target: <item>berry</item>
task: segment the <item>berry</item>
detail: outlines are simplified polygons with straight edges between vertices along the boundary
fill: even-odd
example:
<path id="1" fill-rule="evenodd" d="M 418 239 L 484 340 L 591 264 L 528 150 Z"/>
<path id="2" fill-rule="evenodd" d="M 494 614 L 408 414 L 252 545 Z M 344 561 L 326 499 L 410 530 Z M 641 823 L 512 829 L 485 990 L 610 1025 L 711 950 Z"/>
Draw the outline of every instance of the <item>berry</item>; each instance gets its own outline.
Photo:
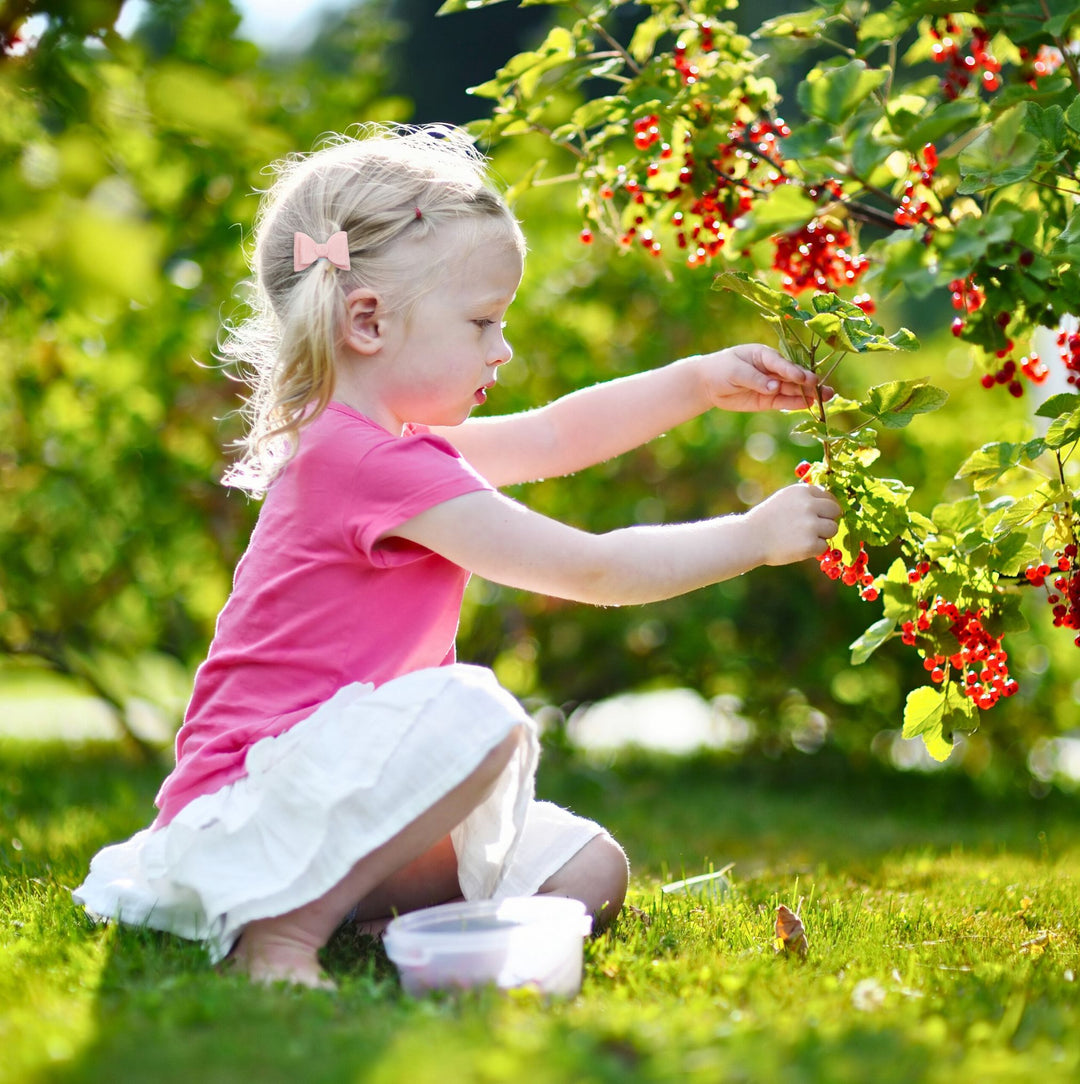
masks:
<path id="1" fill-rule="evenodd" d="M 843 560 L 843 554 L 839 549 L 831 548 L 823 552 L 818 558 L 822 572 L 832 580 L 840 579 L 845 586 L 860 587 L 860 597 L 865 601 L 875 601 L 879 596 L 879 591 L 874 585 L 874 577 L 868 570 L 869 555 L 865 552 L 864 543 L 860 542 L 859 550 L 852 565 L 846 565 Z"/>
<path id="2" fill-rule="evenodd" d="M 797 465 L 794 471 L 796 477 L 800 479 L 804 478 L 811 468 L 811 464 L 807 461 L 804 460 Z"/>

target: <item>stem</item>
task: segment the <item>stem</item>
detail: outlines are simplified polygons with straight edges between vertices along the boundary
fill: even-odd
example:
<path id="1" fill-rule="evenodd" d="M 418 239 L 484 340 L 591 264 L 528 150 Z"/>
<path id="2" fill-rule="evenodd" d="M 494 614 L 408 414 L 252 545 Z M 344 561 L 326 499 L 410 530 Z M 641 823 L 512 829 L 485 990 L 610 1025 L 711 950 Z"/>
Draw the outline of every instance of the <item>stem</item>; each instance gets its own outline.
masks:
<path id="1" fill-rule="evenodd" d="M 841 352 L 840 354 L 824 374 L 819 376 L 819 384 L 827 382 L 840 363 L 846 356 L 846 352 Z"/>
<path id="2" fill-rule="evenodd" d="M 609 33 L 592 13 L 585 14 L 577 3 L 572 5 L 574 11 L 620 55 L 625 63 L 633 72 L 635 76 L 641 76 L 641 68 L 620 42 Z"/>
<path id="3" fill-rule="evenodd" d="M 713 166 L 712 168 L 714 173 L 718 179 L 726 181 L 735 186 L 743 188 L 756 195 L 765 196 L 769 194 L 767 190 L 754 185 L 744 180 L 739 179 Z"/>
<path id="4" fill-rule="evenodd" d="M 1068 44 L 1057 35 L 1053 35 L 1053 39 L 1062 56 L 1070 75 L 1071 80 L 1075 88 L 1080 92 L 1080 68 L 1078 68 L 1076 59 L 1067 48 Z M 1046 22 L 1050 21 L 1052 16 L 1046 0 L 1039 0 Z"/>
<path id="5" fill-rule="evenodd" d="M 830 435 L 828 427 L 828 417 L 825 402 L 822 396 L 822 384 L 820 380 L 815 386 L 814 392 L 823 430 L 823 461 L 825 465 L 827 474 L 832 474 Z M 815 342 L 810 351 L 811 363 L 811 369 L 816 373 L 815 359 L 819 343 Z"/>
<path id="6" fill-rule="evenodd" d="M 533 181 L 531 187 L 535 188 L 559 184 L 567 183 L 578 179 L 577 174 L 565 174 L 547 178 L 538 178 Z M 571 145 L 567 144 L 567 148 L 578 154 L 583 156 L 583 152 L 579 151 Z"/>

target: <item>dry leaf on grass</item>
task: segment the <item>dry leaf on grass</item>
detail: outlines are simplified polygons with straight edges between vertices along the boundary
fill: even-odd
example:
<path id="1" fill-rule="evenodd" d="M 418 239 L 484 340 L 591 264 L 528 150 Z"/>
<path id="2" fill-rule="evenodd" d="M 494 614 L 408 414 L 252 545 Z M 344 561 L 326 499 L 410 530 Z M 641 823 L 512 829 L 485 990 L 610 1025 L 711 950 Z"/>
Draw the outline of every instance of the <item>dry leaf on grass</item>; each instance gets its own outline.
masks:
<path id="1" fill-rule="evenodd" d="M 784 905 L 778 905 L 776 914 L 775 931 L 778 949 L 788 953 L 795 953 L 801 958 L 805 958 L 808 952 L 808 942 L 804 925 L 798 915 Z"/>
<path id="2" fill-rule="evenodd" d="M 1040 930 L 1034 938 L 1024 941 L 1018 948 L 1019 953 L 1036 957 L 1041 955 L 1054 944 L 1058 937 L 1050 930 Z"/>
<path id="3" fill-rule="evenodd" d="M 624 909 L 627 913 L 637 920 L 646 928 L 651 926 L 653 919 L 653 915 L 646 911 L 631 904 L 627 904 Z"/>

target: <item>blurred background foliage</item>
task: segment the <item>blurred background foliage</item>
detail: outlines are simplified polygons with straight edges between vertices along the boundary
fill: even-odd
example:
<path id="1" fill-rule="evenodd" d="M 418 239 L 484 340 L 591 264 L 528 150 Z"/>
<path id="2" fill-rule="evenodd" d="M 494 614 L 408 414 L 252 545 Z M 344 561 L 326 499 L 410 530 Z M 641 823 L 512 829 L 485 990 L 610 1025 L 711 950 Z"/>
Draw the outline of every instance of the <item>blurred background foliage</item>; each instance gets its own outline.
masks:
<path id="1" fill-rule="evenodd" d="M 161 0 L 143 5 L 136 29 L 120 35 L 116 0 L 0 3 L 0 505 L 0 705 L 41 672 L 65 674 L 114 704 L 122 720 L 134 701 L 155 701 L 175 726 L 258 507 L 219 485 L 240 388 L 213 359 L 220 323 L 242 307 L 243 254 L 267 161 L 362 121 L 468 121 L 486 106 L 463 92 L 545 33 L 552 9 L 506 5 L 435 20 L 436 2 L 373 0 L 325 16 L 317 33 L 300 48 L 265 51 L 238 36 L 240 16 L 227 0 Z M 688 685 L 752 721 L 752 744 L 770 753 L 835 745 L 853 759 L 891 752 L 916 657 L 887 650 L 852 668 L 847 647 L 866 625 L 865 603 L 826 580 L 812 562 L 803 568 L 767 569 L 664 604 L 618 610 L 591 609 L 473 581 L 461 625 L 460 657 L 492 665 L 511 690 L 559 720 L 581 703 L 633 689 Z M 538 404 L 576 387 L 768 333 L 764 325 L 692 269 L 665 278 L 647 258 L 582 246 L 571 185 L 527 191 L 516 205 L 531 243 L 526 278 L 509 320 L 516 354 L 489 409 L 508 411 Z M 646 448 L 575 477 L 521 488 L 512 494 L 548 514 L 592 530 L 740 511 L 788 481 L 802 454 L 784 416 L 710 416 L 690 422 Z M 1022 403 L 981 394 L 965 351 L 948 335 L 949 301 L 906 306 L 902 298 L 881 319 L 911 326 L 925 343 L 917 356 L 864 361 L 881 372 L 841 374 L 855 386 L 907 376 L 929 377 L 953 394 L 947 409 L 894 434 L 884 452 L 895 475 L 918 488 L 917 510 L 966 491 L 951 478 L 968 453 L 973 421 L 1002 440 L 1030 425 Z M 1012 666 L 1023 692 L 993 711 L 955 759 L 985 780 L 1026 780 L 1029 756 L 1074 724 L 1079 693 L 1073 645 L 1039 611 L 1028 633 L 1012 635 Z M 521 140 L 499 149 L 494 168 L 509 185 L 550 149 Z M 755 23 L 790 6 L 775 0 L 748 13 Z M 21 37 L 37 25 L 40 41 Z"/>

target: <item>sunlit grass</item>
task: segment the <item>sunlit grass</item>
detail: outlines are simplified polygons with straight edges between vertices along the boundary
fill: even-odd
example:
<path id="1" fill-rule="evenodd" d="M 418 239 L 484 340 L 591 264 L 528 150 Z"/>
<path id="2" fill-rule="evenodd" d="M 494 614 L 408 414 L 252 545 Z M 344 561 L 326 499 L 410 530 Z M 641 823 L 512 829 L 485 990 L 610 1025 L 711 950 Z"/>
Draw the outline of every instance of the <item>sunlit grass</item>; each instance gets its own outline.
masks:
<path id="1" fill-rule="evenodd" d="M 211 968 L 198 947 L 156 933 L 93 928 L 68 897 L 95 848 L 145 823 L 160 772 L 128 760 L 113 747 L 68 747 L 10 743 L 0 748 L 0 1079 L 24 1081 L 215 1081 L 532 1082 L 718 1080 L 774 1082 L 1065 1081 L 1080 1074 L 1080 891 L 1080 813 L 1065 795 L 987 797 L 960 775 L 908 776 L 856 769 L 823 756 L 776 763 L 624 758 L 604 770 L 551 748 L 541 774 L 541 792 L 611 825 L 635 861 L 631 903 L 613 931 L 587 944 L 584 990 L 571 1002 L 545 1004 L 530 992 L 407 999 L 381 949 L 368 939 L 339 935 L 326 958 L 341 987 L 337 994 L 255 987 Z M 735 859 L 733 891 L 721 898 L 661 894 L 661 882 L 723 865 Z M 811 946 L 806 960 L 776 952 L 773 925 L 778 902 L 800 910 Z"/>

